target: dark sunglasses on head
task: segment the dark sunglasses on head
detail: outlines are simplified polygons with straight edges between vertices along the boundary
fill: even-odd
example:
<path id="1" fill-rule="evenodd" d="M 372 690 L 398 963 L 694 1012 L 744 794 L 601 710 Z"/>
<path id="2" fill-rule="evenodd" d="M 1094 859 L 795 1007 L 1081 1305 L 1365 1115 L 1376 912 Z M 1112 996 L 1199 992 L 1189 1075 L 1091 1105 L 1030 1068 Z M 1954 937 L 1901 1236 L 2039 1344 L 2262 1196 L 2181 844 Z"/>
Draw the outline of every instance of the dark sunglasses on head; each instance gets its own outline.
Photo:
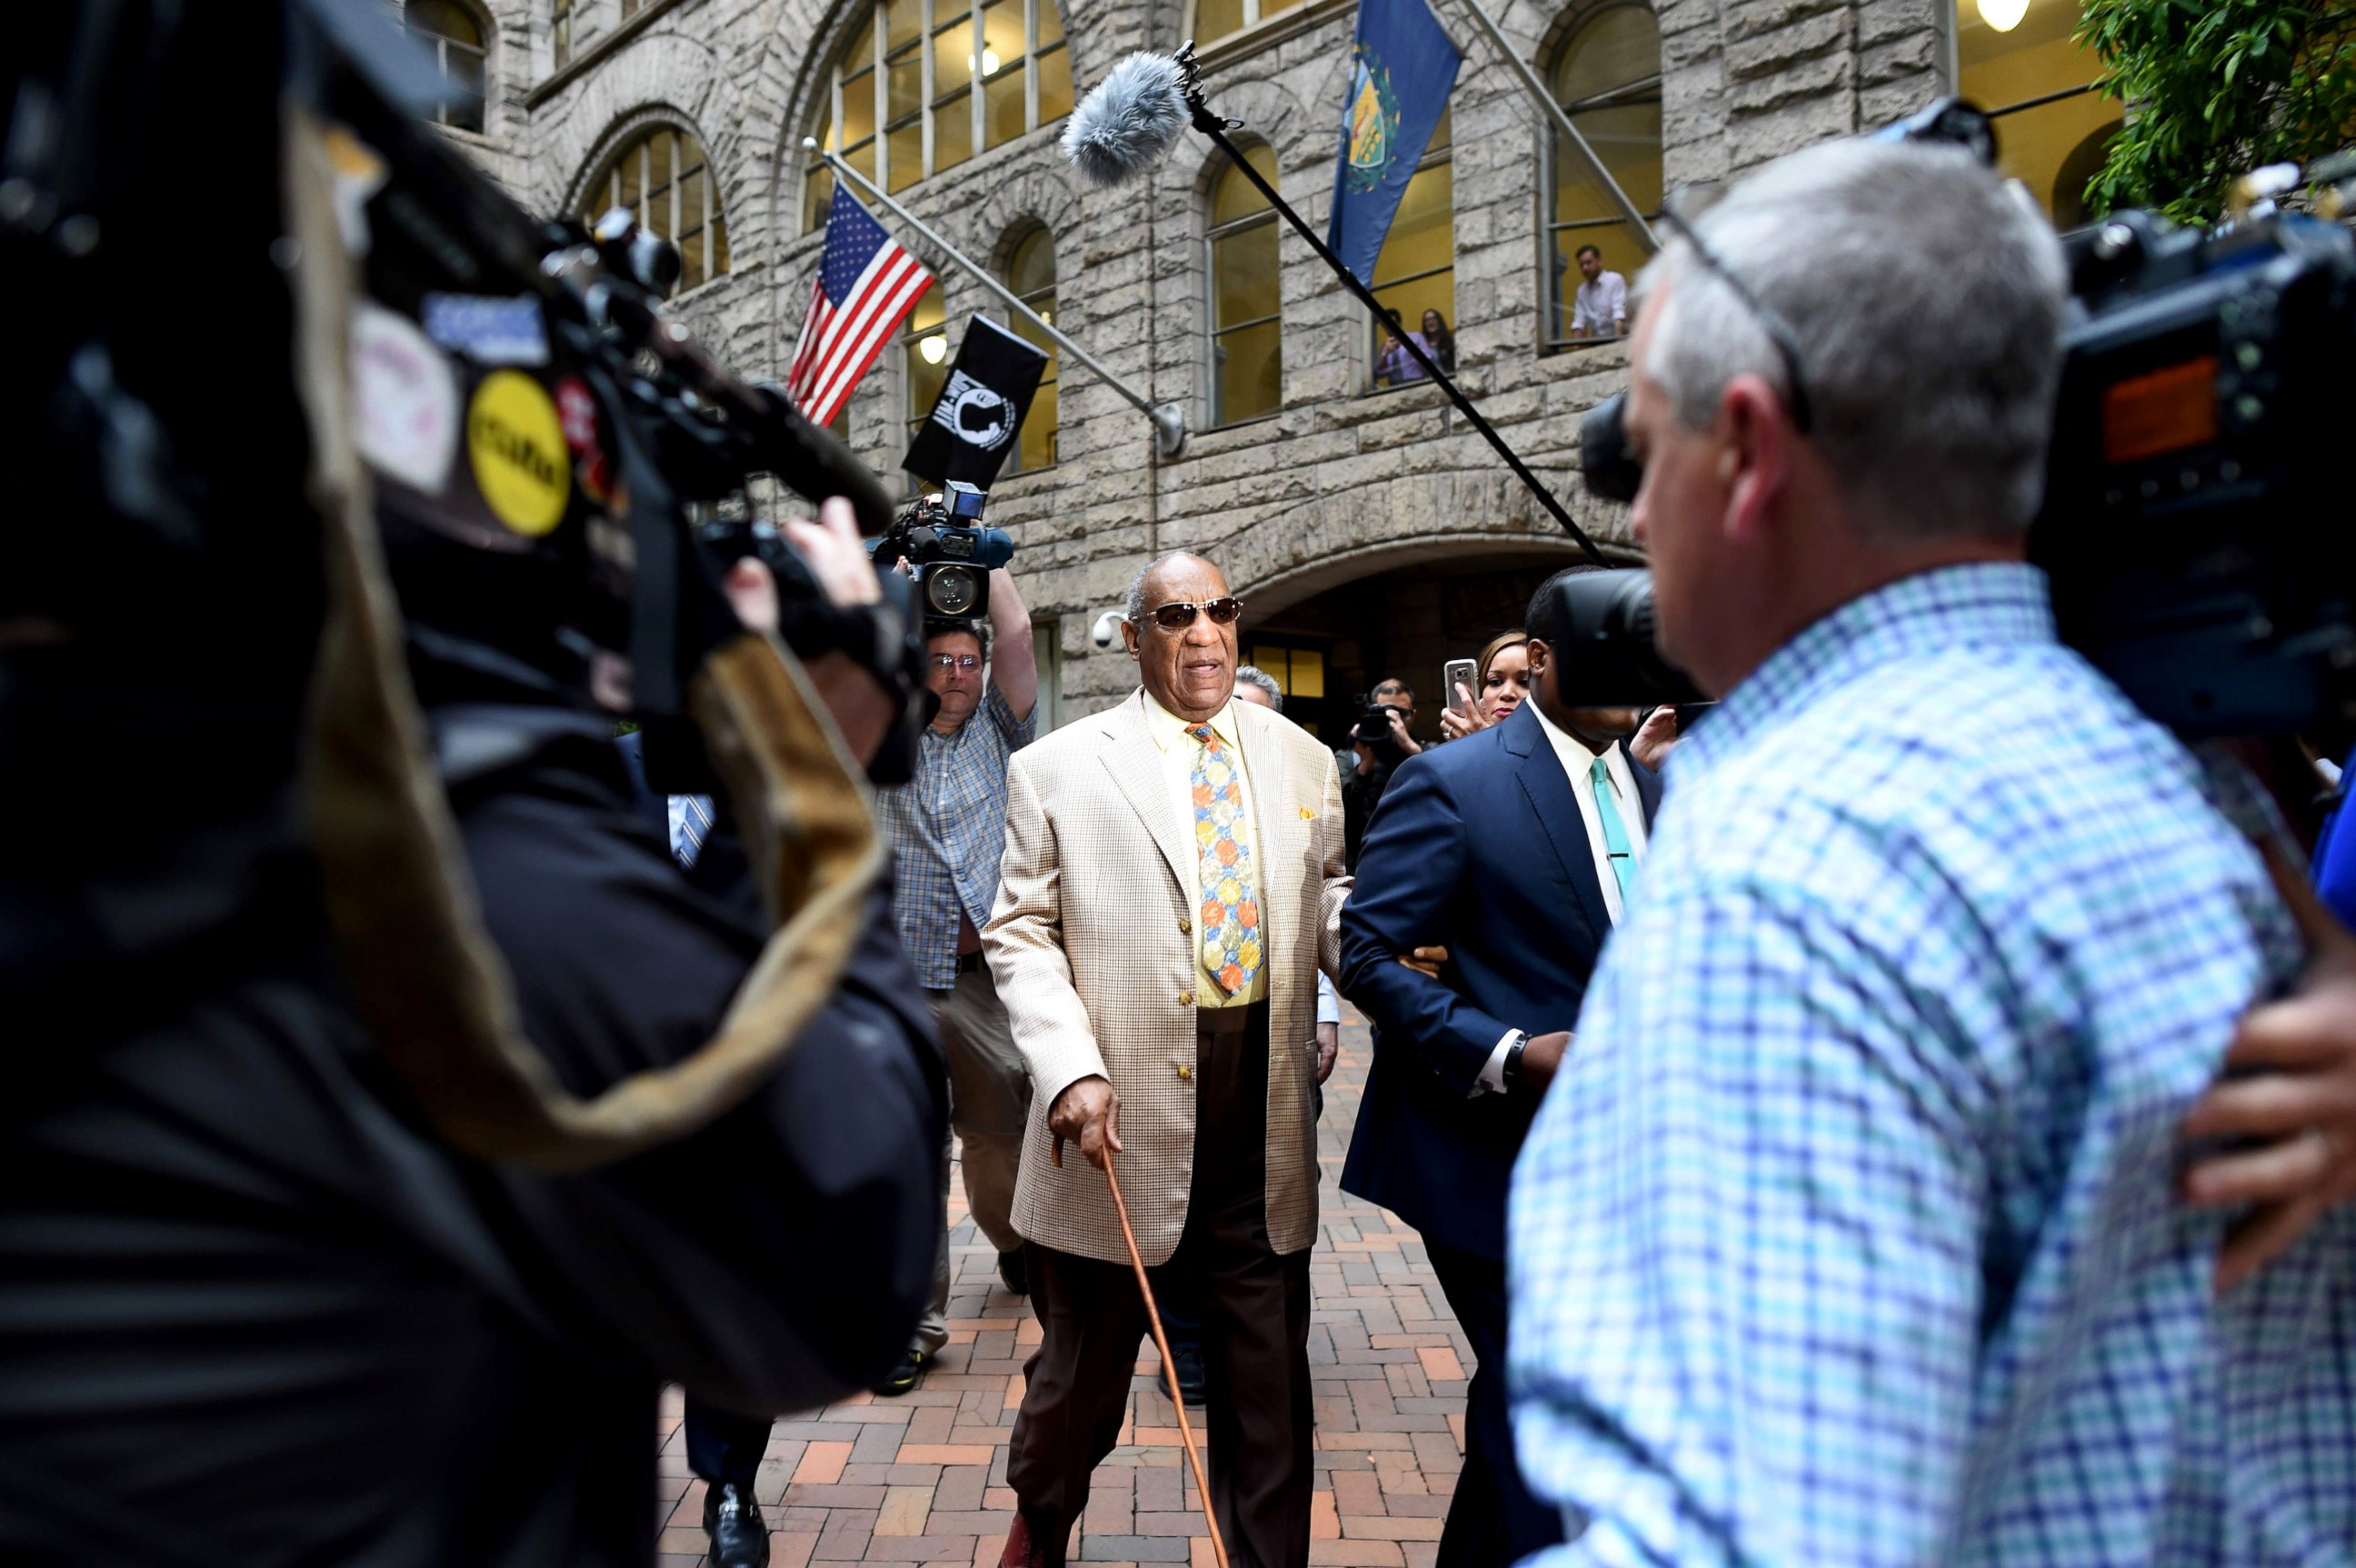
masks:
<path id="1" fill-rule="evenodd" d="M 1701 215 L 1726 195 L 1725 187 L 1708 182 L 1679 187 L 1668 193 L 1659 216 L 1685 244 L 1697 263 L 1724 284 L 1762 328 L 1778 356 L 1786 378 L 1786 403 L 1795 428 L 1804 435 L 1813 429 L 1812 405 L 1803 375 L 1802 358 L 1796 333 L 1783 317 L 1762 300 L 1728 265 L 1701 237 L 1695 226 Z"/>
<path id="2" fill-rule="evenodd" d="M 1174 601 L 1163 604 L 1146 612 L 1164 630 L 1182 631 L 1192 625 L 1198 611 L 1207 615 L 1214 624 L 1224 626 L 1234 623 L 1240 616 L 1243 607 L 1241 601 L 1232 596 L 1225 596 L 1205 603 Z"/>

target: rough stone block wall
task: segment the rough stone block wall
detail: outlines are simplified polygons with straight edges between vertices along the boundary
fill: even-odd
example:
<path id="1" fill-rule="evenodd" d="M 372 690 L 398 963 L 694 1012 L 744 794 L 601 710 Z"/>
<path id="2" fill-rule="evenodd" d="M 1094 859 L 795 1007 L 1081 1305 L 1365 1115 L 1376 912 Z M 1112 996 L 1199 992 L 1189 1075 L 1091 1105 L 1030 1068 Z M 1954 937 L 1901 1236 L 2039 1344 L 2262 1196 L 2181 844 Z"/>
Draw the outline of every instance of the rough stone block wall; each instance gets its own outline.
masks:
<path id="1" fill-rule="evenodd" d="M 1282 400 L 1270 418 L 1208 430 L 1205 200 L 1214 172 L 1207 141 L 1191 132 L 1151 177 L 1112 191 L 1086 190 L 1055 151 L 1059 122 L 902 191 L 898 199 L 978 263 L 997 269 L 1024 229 L 1042 223 L 1055 235 L 1059 326 L 1151 402 L 1181 403 L 1192 432 L 1183 456 L 1159 462 L 1146 418 L 1067 356 L 1060 370 L 1059 463 L 1001 481 L 990 514 L 1017 539 L 1016 575 L 1035 614 L 1061 618 L 1066 717 L 1110 703 L 1134 683 L 1130 661 L 1090 647 L 1087 627 L 1154 551 L 1186 547 L 1208 553 L 1257 607 L 1280 607 L 1360 575 L 1412 562 L 1547 550 L 1575 558 L 1565 535 L 1433 386 L 1370 391 L 1365 313 L 1294 234 L 1281 234 Z M 552 71 L 544 0 L 497 0 L 501 81 L 484 158 L 538 210 L 563 208 L 617 140 L 655 117 L 691 126 L 708 147 L 730 230 L 733 272 L 677 301 L 679 313 L 743 374 L 782 378 L 817 267 L 819 236 L 801 232 L 802 139 L 825 92 L 827 66 L 866 0 L 655 0 L 626 22 L 616 0 L 583 0 L 573 66 Z M 1465 58 L 1453 101 L 1457 330 L 1461 384 L 1589 532 L 1625 552 L 1625 513 L 1580 488 L 1575 438 L 1580 414 L 1623 382 L 1625 354 L 1616 344 L 1541 352 L 1547 120 L 1455 0 L 1433 3 Z M 1737 174 L 1799 146 L 1881 123 L 1933 97 L 1942 79 L 1945 11 L 1937 0 L 1660 0 L 1665 169 L 1670 185 Z M 1315 1 L 1204 53 L 1212 105 L 1275 153 L 1281 192 L 1323 233 L 1355 22 L 1352 0 Z M 1187 22 L 1180 0 L 1066 0 L 1075 88 L 1083 93 L 1130 48 L 1175 49 Z M 893 484 L 905 443 L 906 391 L 896 341 L 870 371 L 850 409 L 851 443 Z M 1514 47 L 1533 62 L 1600 0 L 1486 0 Z M 940 276 L 951 334 L 970 313 L 1005 314 L 989 292 L 878 213 Z"/>

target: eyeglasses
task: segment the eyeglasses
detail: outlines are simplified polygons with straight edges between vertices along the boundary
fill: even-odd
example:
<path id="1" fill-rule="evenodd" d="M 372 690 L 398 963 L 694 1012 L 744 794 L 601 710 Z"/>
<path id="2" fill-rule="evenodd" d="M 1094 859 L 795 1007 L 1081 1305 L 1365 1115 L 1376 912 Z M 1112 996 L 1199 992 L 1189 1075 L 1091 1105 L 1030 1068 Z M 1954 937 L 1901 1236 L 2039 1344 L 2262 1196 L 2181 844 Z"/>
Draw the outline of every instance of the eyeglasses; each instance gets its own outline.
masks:
<path id="1" fill-rule="evenodd" d="M 979 656 L 970 654 L 959 655 L 945 653 L 930 654 L 930 662 L 935 669 L 955 668 L 969 671 L 978 669 L 982 661 Z"/>
<path id="2" fill-rule="evenodd" d="M 1717 277 L 1744 305 L 1769 337 L 1778 355 L 1788 389 L 1787 400 L 1794 427 L 1804 435 L 1812 426 L 1812 407 L 1801 371 L 1801 358 L 1796 333 L 1782 317 L 1759 298 L 1703 241 L 1682 209 L 1692 208 L 1692 217 L 1697 219 L 1726 193 L 1723 186 L 1684 186 L 1669 193 L 1660 213 L 1661 219 L 1687 245 L 1697 262 Z"/>
<path id="3" fill-rule="evenodd" d="M 1175 601 L 1163 604 L 1146 612 L 1163 630 L 1183 631 L 1192 625 L 1198 612 L 1207 615 L 1214 624 L 1223 626 L 1234 623 L 1240 616 L 1243 607 L 1240 600 L 1230 596 L 1204 603 Z"/>

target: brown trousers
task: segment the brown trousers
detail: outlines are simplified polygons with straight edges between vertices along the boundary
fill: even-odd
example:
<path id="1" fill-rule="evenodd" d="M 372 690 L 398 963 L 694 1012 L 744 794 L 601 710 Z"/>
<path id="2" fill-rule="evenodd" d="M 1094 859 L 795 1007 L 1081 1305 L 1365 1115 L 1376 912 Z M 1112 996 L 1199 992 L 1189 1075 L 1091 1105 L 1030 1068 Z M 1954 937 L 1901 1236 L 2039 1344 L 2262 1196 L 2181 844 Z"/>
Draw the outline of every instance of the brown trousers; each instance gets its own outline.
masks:
<path id="1" fill-rule="evenodd" d="M 1312 1485 L 1312 1410 L 1306 1347 L 1311 1314 L 1308 1251 L 1279 1257 L 1268 1239 L 1263 1204 L 1269 1011 L 1261 1003 L 1242 1032 L 1198 1035 L 1196 1144 L 1185 1226 L 1172 1259 L 1151 1271 L 1157 1298 L 1183 1290 L 1200 1301 L 1207 1390 L 1207 1467 L 1215 1511 L 1234 1568 L 1305 1568 L 1309 1553 Z M 1132 1269 L 1030 1244 L 1025 1247 L 1033 1304 L 1044 1327 L 1043 1342 L 1026 1367 L 1026 1390 L 1011 1443 L 1008 1479 L 1050 1564 L 1063 1563 L 1072 1528 L 1085 1510 L 1093 1468 L 1112 1450 L 1120 1431 L 1146 1316 Z"/>

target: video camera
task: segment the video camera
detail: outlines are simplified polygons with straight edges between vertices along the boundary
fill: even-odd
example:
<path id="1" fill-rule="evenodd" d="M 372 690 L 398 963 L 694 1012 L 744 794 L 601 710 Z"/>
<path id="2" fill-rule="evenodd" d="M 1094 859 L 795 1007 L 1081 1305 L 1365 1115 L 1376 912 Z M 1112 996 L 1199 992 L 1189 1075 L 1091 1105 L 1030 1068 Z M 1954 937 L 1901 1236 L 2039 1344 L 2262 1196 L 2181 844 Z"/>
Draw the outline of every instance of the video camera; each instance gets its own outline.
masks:
<path id="1" fill-rule="evenodd" d="M 2356 536 L 2325 524 L 2342 499 L 2329 444 L 2345 417 L 2344 379 L 2356 349 L 2356 241 L 2334 220 L 2356 203 L 2356 154 L 2341 154 L 2314 167 L 2315 214 L 2279 210 L 2276 200 L 2297 184 L 2290 165 L 2259 171 L 2237 186 L 2234 220 L 2214 232 L 2178 229 L 2146 212 L 2126 211 L 2066 239 L 2073 295 L 2042 505 L 2029 535 L 2029 557 L 2049 574 L 2060 632 L 2154 717 L 2189 736 L 2288 732 L 2356 703 Z M 1666 668 L 1651 650 L 1650 585 L 1611 587 L 1601 572 L 1573 580 L 1577 602 L 1594 610 L 1590 650 L 1574 661 L 1582 702 L 1654 701 Z M 1644 473 L 1626 441 L 1624 392 L 1590 410 L 1580 430 L 1584 481 L 1593 494 L 1625 502 L 1634 499 Z M 1943 102 L 1880 134 L 1952 143 L 1992 159 L 1994 136 L 1969 106 Z"/>
<path id="2" fill-rule="evenodd" d="M 2344 154 L 2316 167 L 2323 216 L 2281 211 L 2273 205 L 2297 177 L 2286 166 L 2245 178 L 2236 197 L 2244 210 L 2215 233 L 2177 229 L 2142 211 L 2119 214 L 2070 241 L 2074 297 L 2043 503 L 2029 537 L 2030 557 L 2049 573 L 2061 632 L 2154 717 L 2190 736 L 2293 732 L 2356 699 L 2356 538 L 2329 521 L 2347 503 L 2331 443 L 2344 435 L 2349 371 L 2356 352 L 2356 242 L 2330 219 L 2356 197 L 2356 156 Z"/>
<path id="3" fill-rule="evenodd" d="M 1561 662 L 1564 696 L 1574 706 L 1641 706 L 1705 703 L 1709 699 L 1682 671 L 1661 657 L 1655 639 L 1655 590 L 1651 573 L 1639 567 L 1574 572 L 1561 576 L 1550 586 L 1558 606 L 1556 624 L 1568 628 L 1552 652 Z"/>
<path id="4" fill-rule="evenodd" d="M 949 480 L 944 492 L 928 493 L 900 513 L 873 548 L 873 560 L 885 567 L 904 559 L 914 568 L 920 600 L 927 619 L 971 620 L 987 615 L 989 571 L 1007 565 L 1014 546 L 1005 531 L 980 525 L 987 494 L 969 482 Z"/>

